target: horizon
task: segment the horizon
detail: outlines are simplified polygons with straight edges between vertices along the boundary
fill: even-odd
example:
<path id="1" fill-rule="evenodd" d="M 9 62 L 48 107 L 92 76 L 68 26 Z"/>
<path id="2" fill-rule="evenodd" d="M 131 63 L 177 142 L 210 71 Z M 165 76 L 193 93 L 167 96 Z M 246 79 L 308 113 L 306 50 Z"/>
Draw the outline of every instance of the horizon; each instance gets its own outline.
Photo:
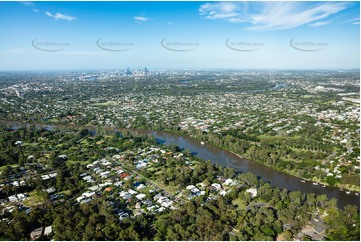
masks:
<path id="1" fill-rule="evenodd" d="M 0 71 L 32 71 L 109 70 L 142 65 L 150 69 L 175 70 L 209 70 L 213 69 L 224 70 L 341 70 L 360 69 L 360 3 L 353 1 L 316 1 L 258 2 L 254 1 L 228 2 L 203 1 L 191 2 L 138 2 L 0 2 L 0 27 L 4 33 L 0 41 Z"/>
<path id="2" fill-rule="evenodd" d="M 249 69 L 241 68 L 238 69 L 234 68 L 150 68 L 146 67 L 150 72 L 160 72 L 183 71 L 206 71 L 213 72 L 219 71 L 230 72 L 253 71 L 258 71 L 262 72 L 271 71 L 306 71 L 304 72 L 311 71 L 326 71 L 324 72 L 331 71 L 346 71 L 344 72 L 351 71 L 355 71 L 360 72 L 360 68 L 347 68 L 341 69 L 343 68 L 315 69 L 289 69 L 275 68 L 269 69 L 247 68 Z M 46 72 L 105 72 L 126 71 L 128 68 L 105 68 L 103 69 L 61 69 L 55 70 L 57 69 L 27 70 L 0 70 L 0 73 L 13 72 L 33 72 L 37 73 Z M 129 70 L 143 70 L 144 67 L 129 67 Z"/>
<path id="3" fill-rule="evenodd" d="M 73 72 L 86 72 L 84 71 L 91 72 L 114 72 L 121 71 L 119 72 L 127 71 L 128 68 L 130 71 L 139 70 L 144 70 L 146 67 L 148 71 L 153 72 L 189 71 L 226 71 L 224 72 L 233 71 L 258 71 L 262 72 L 267 71 L 356 71 L 360 72 L 361 68 L 312 68 L 314 69 L 296 68 L 230 68 L 225 67 L 223 68 L 196 68 L 198 67 L 190 68 L 170 68 L 164 67 L 160 68 L 144 66 L 139 67 L 127 66 L 128 67 L 110 68 L 95 68 L 73 69 L 44 69 L 32 70 L 28 69 L 18 70 L 0 70 L 1 73 L 8 72 Z"/>

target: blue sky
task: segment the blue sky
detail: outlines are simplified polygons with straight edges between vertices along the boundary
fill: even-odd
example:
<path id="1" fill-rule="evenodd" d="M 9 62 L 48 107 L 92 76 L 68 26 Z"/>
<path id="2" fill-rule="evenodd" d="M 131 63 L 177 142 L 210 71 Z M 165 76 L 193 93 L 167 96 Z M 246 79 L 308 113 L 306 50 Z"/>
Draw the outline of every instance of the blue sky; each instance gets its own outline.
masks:
<path id="1" fill-rule="evenodd" d="M 339 69 L 360 68 L 360 7 L 359 2 L 240 2 L 214 2 L 0 2 L 0 70 L 47 70 L 141 68 L 145 66 L 149 69 L 180 69 L 184 68 L 201 69 L 215 68 L 250 69 Z"/>

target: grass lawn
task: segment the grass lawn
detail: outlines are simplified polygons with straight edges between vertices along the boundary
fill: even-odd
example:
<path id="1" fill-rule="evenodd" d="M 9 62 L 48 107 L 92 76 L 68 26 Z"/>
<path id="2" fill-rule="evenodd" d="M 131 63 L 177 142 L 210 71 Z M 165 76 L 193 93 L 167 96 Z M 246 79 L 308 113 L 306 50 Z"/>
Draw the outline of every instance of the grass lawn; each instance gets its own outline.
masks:
<path id="1" fill-rule="evenodd" d="M 99 140 L 101 141 L 97 141 L 96 144 L 99 145 L 104 143 L 104 140 Z"/>
<path id="2" fill-rule="evenodd" d="M 48 122 L 51 123 L 57 123 L 59 121 L 57 119 L 53 118 L 54 119 L 49 119 Z"/>
<path id="3" fill-rule="evenodd" d="M 93 104 L 96 106 L 105 106 L 116 105 L 119 103 L 115 101 L 108 101 L 106 102 Z"/>
<path id="4" fill-rule="evenodd" d="M 275 140 L 280 139 L 278 140 L 287 139 L 298 139 L 301 137 L 299 136 L 295 136 L 291 137 L 285 136 L 273 136 L 264 134 L 262 135 L 256 136 L 261 140 Z"/>
<path id="5" fill-rule="evenodd" d="M 164 172 L 161 170 L 154 173 L 155 176 L 162 174 Z"/>
<path id="6" fill-rule="evenodd" d="M 149 186 L 145 188 L 140 190 L 139 192 L 144 193 L 149 193 L 149 190 L 155 190 L 155 187 L 152 185 Z"/>
<path id="7" fill-rule="evenodd" d="M 24 205 L 28 206 L 32 206 L 37 204 L 45 202 L 44 201 L 44 199 L 39 195 L 38 194 L 36 191 L 33 191 L 29 193 L 29 197 L 24 201 Z"/>
<path id="8" fill-rule="evenodd" d="M 320 153 L 324 153 L 316 150 L 310 150 L 298 148 L 290 147 L 291 150 L 298 152 L 307 152 Z"/>
<path id="9" fill-rule="evenodd" d="M 58 144 L 54 147 L 57 149 L 61 149 L 64 145 L 65 144 Z"/>
<path id="10" fill-rule="evenodd" d="M 88 146 L 89 144 L 88 140 L 87 139 L 83 139 L 80 143 L 80 144 Z"/>
<path id="11" fill-rule="evenodd" d="M 47 154 L 44 154 L 44 158 L 50 159 L 52 156 L 53 155 L 49 153 L 45 153 Z"/>
<path id="12" fill-rule="evenodd" d="M 83 165 L 85 165 L 89 163 L 89 161 L 81 161 L 71 160 L 67 160 L 66 163 L 68 165 L 73 165 L 77 163 L 79 163 Z"/>
<path id="13" fill-rule="evenodd" d="M 150 167 L 146 168 L 146 171 L 153 172 L 159 169 L 154 167 L 153 167 Z"/>
<path id="14" fill-rule="evenodd" d="M 60 192 L 59 193 L 59 194 L 63 194 L 67 196 L 70 196 L 71 195 L 71 191 L 69 190 L 65 190 Z"/>
<path id="15" fill-rule="evenodd" d="M 239 198 L 238 198 L 234 200 L 233 199 L 232 204 L 235 206 L 237 206 L 237 209 L 235 210 L 245 210 L 246 208 L 246 202 L 243 200 Z"/>
<path id="16" fill-rule="evenodd" d="M 176 190 L 176 188 L 172 186 L 168 186 L 163 183 L 160 181 L 158 180 L 153 181 L 160 187 L 158 188 L 160 188 L 172 194 L 174 194 Z"/>
<path id="17" fill-rule="evenodd" d="M 0 170 L 1 172 L 4 168 L 5 170 L 5 167 L 9 166 L 12 167 L 16 167 L 17 165 L 18 164 L 14 164 L 12 165 L 8 165 L 0 166 Z"/>
<path id="18" fill-rule="evenodd" d="M 33 143 L 23 143 L 22 146 L 24 147 L 28 146 L 35 147 L 39 145 L 40 144 L 35 142 Z"/>

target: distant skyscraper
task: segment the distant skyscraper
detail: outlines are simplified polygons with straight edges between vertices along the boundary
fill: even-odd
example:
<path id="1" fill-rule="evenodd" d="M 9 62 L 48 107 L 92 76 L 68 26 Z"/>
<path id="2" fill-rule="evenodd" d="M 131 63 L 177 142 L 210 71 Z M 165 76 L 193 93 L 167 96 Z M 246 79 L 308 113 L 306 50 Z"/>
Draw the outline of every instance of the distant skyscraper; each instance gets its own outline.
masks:
<path id="1" fill-rule="evenodd" d="M 147 75 L 148 75 L 149 72 L 147 68 L 145 66 L 144 70 L 144 74 Z"/>
<path id="2" fill-rule="evenodd" d="M 132 73 L 129 69 L 128 67 L 127 70 L 125 74 L 128 75 L 132 75 Z"/>

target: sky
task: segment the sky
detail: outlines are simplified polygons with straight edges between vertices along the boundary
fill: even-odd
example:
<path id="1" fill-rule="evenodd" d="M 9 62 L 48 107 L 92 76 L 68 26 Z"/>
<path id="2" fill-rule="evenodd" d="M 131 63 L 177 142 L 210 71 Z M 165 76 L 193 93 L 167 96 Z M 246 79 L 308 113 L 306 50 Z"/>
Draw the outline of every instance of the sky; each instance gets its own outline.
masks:
<path id="1" fill-rule="evenodd" d="M 286 1 L 280 2 L 259 2 L 253 1 L 243 2 L 191 2 L 0 2 L 0 71 L 31 70 L 61 70 L 147 68 L 151 70 L 162 69 L 351 69 L 360 67 L 360 2 L 329 1 L 309 2 Z"/>

